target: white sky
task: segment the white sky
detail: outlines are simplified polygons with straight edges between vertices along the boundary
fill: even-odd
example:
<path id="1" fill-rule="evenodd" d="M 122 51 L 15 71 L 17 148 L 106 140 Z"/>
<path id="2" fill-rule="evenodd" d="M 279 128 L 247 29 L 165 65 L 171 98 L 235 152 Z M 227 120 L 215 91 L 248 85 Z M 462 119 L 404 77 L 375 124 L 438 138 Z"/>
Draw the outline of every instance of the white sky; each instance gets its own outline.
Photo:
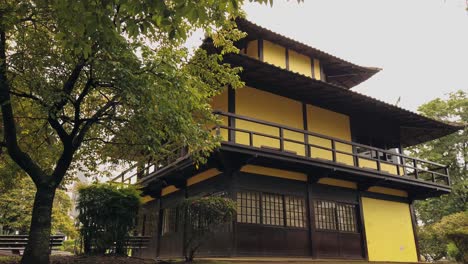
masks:
<path id="1" fill-rule="evenodd" d="M 294 0 L 274 0 L 273 7 L 250 2 L 244 6 L 248 19 L 257 24 L 359 65 L 383 68 L 383 70 L 367 81 L 353 88 L 356 91 L 382 100 L 394 104 L 401 95 L 400 107 L 415 111 L 418 106 L 437 97 L 446 97 L 447 93 L 458 90 L 468 90 L 468 13 L 465 9 L 465 0 L 305 0 L 299 4 Z"/>

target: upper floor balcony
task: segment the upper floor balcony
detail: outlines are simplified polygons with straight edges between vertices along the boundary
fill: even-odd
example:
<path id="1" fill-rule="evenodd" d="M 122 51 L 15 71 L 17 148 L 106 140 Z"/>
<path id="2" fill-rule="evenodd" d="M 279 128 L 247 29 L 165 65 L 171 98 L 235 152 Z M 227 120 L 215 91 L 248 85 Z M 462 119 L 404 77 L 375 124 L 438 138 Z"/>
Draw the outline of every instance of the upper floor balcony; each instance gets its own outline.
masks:
<path id="1" fill-rule="evenodd" d="M 237 152 L 255 156 L 267 156 L 281 163 L 289 162 L 318 167 L 323 167 L 346 172 L 355 175 L 355 180 L 361 180 L 372 175 L 388 181 L 403 184 L 424 185 L 426 187 L 446 192 L 450 190 L 450 180 L 447 166 L 402 154 L 394 150 L 387 150 L 340 139 L 317 133 L 245 116 L 221 111 L 216 111 L 223 123 L 213 128 L 213 132 L 222 137 L 221 151 Z M 175 158 L 154 163 L 138 173 L 131 169 L 112 180 L 129 183 L 145 183 L 164 174 L 172 169 L 180 167 L 182 162 L 190 163 L 190 157 L 187 151 L 178 149 Z"/>

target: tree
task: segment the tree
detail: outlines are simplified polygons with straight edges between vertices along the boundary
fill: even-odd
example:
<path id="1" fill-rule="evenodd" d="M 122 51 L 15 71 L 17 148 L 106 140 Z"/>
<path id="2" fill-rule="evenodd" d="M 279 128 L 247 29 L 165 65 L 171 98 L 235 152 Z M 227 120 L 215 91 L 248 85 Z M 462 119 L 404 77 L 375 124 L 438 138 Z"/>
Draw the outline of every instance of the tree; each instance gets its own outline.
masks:
<path id="1" fill-rule="evenodd" d="M 128 237 L 130 231 L 134 229 L 136 225 L 136 219 L 140 203 L 140 192 L 132 186 L 120 187 L 109 184 L 95 184 L 79 188 L 79 196 L 78 200 L 79 220 L 81 224 L 80 232 L 84 246 L 84 252 L 87 254 L 103 254 L 114 246 L 115 241 L 115 253 L 121 255 L 125 254 L 125 242 Z"/>
<path id="2" fill-rule="evenodd" d="M 436 223 L 434 226 L 435 231 L 438 236 L 449 241 L 453 243 L 457 250 L 457 254 L 454 256 L 456 260 L 464 263 L 468 263 L 468 211 L 464 211 L 446 216 L 442 218 L 440 222 Z"/>
<path id="3" fill-rule="evenodd" d="M 468 179 L 467 175 L 468 163 L 468 130 L 466 126 L 465 129 L 447 136 L 428 142 L 416 146 L 411 149 L 412 155 L 440 163 L 449 165 L 449 170 L 452 187 L 452 193 L 436 198 L 432 198 L 421 201 L 415 203 L 416 212 L 419 220 L 423 225 L 421 239 L 421 251 L 426 252 L 432 259 L 436 260 L 447 255 L 446 246 L 448 241 L 435 233 L 434 229 L 434 225 L 440 222 L 445 216 L 468 210 Z M 422 105 L 418 109 L 419 112 L 428 117 L 447 122 L 456 122 L 466 124 L 468 123 L 468 102 L 467 93 L 463 91 L 457 91 L 449 95 L 448 99 L 444 100 L 439 98 Z M 440 252 L 442 250 L 444 254 Z"/>
<path id="4" fill-rule="evenodd" d="M 31 179 L 22 176 L 14 185 L 10 185 L 8 189 L 4 188 L 0 188 L 0 226 L 3 232 L 10 233 L 17 231 L 21 234 L 27 234 L 29 230 L 31 218 L 31 214 L 33 205 L 35 187 Z M 52 213 L 52 233 L 56 234 L 59 233 L 65 234 L 68 238 L 74 238 L 77 234 L 73 219 L 69 215 L 69 213 L 72 208 L 71 200 L 64 190 L 58 190 L 54 202 Z"/>
<path id="5" fill-rule="evenodd" d="M 454 213 L 468 210 L 468 179 L 468 129 L 467 127 L 459 132 L 413 147 L 413 155 L 443 164 L 447 164 L 449 168 L 450 177 L 452 185 L 452 192 L 439 198 L 434 198 L 416 203 L 416 210 L 420 221 L 425 224 L 429 224 L 437 222 L 445 216 Z M 468 124 L 468 102 L 467 93 L 463 91 L 459 91 L 450 94 L 448 100 L 443 100 L 439 98 L 431 101 L 419 107 L 418 111 L 428 117 L 447 122 L 456 122 Z"/>
<path id="6" fill-rule="evenodd" d="M 226 224 L 231 223 L 232 219 L 236 212 L 236 207 L 235 202 L 230 199 L 221 197 L 212 196 L 208 197 L 186 199 L 181 206 L 181 210 L 184 216 L 182 221 L 184 225 L 184 236 L 183 247 L 185 259 L 188 262 L 192 262 L 197 251 L 207 240 L 211 239 L 216 232 Z"/>
<path id="7" fill-rule="evenodd" d="M 21 263 L 49 263 L 48 244 L 51 227 L 52 206 L 56 191 L 73 169 L 94 170 L 98 161 L 97 157 L 122 158 L 141 162 L 163 158 L 180 146 L 188 146 L 194 157 L 201 159 L 218 145 L 217 138 L 206 128 L 217 120 L 210 111 L 209 98 L 219 93 L 227 86 L 236 88 L 242 85 L 237 74 L 240 70 L 221 63 L 222 55 L 210 54 L 198 49 L 189 60 L 190 53 L 181 45 L 195 29 L 202 28 L 213 37 L 215 45 L 223 46 L 222 53 L 238 51 L 230 41 L 240 39 L 244 35 L 234 28 L 232 18 L 241 14 L 242 0 L 212 0 L 190 1 L 183 0 L 149 1 L 107 0 L 89 1 L 4 0 L 0 2 L 0 99 L 2 126 L 0 131 L 2 152 L 32 178 L 37 190 L 34 200 L 28 243 Z M 257 0 L 257 2 L 271 2 L 271 0 Z"/>

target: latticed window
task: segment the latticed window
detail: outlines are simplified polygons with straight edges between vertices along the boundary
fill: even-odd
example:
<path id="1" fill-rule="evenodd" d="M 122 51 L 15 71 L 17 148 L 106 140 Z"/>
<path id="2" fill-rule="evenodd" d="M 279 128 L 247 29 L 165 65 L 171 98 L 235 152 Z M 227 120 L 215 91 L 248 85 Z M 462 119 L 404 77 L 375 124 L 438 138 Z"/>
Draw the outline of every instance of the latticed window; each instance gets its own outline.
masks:
<path id="1" fill-rule="evenodd" d="M 173 232 L 176 232 L 177 224 L 177 209 L 175 208 L 167 208 L 163 210 L 162 232 L 162 235 Z"/>
<path id="2" fill-rule="evenodd" d="M 254 192 L 237 192 L 237 222 L 244 223 L 248 223 L 259 224 L 261 215 L 260 214 L 260 193 Z"/>
<path id="3" fill-rule="evenodd" d="M 337 231 L 348 232 L 357 232 L 356 219 L 356 206 L 351 204 L 347 204 L 334 202 L 330 201 L 314 201 L 315 226 L 317 229 Z"/>
<path id="4" fill-rule="evenodd" d="M 283 200 L 282 195 L 270 194 L 262 194 L 262 219 L 263 224 L 270 225 L 278 225 L 280 226 L 284 225 L 284 213 Z"/>
<path id="5" fill-rule="evenodd" d="M 345 204 L 338 204 L 337 207 L 337 214 L 339 230 L 341 231 L 350 232 L 357 232 L 356 228 L 355 205 Z"/>
<path id="6" fill-rule="evenodd" d="M 286 222 L 286 226 L 295 227 L 300 227 L 302 228 L 306 227 L 305 204 L 305 202 L 303 198 L 299 197 L 285 196 L 285 202 Z"/>
<path id="7" fill-rule="evenodd" d="M 307 226 L 306 219 L 305 199 L 301 197 L 288 196 L 277 194 L 254 192 L 245 191 L 237 193 L 237 222 L 242 223 L 260 224 L 278 226 L 282 226 L 304 228 Z"/>
<path id="8" fill-rule="evenodd" d="M 314 205 L 315 223 L 317 229 L 337 230 L 336 217 L 336 203 L 332 202 L 324 201 L 314 201 Z"/>

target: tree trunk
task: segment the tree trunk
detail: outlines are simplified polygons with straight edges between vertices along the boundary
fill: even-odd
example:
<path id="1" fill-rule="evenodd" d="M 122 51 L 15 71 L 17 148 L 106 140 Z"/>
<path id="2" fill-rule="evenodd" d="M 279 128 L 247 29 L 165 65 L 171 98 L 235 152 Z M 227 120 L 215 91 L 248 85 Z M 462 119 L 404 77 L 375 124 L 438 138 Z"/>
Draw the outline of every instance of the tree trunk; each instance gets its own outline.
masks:
<path id="1" fill-rule="evenodd" d="M 21 264 L 49 264 L 50 246 L 51 221 L 53 202 L 56 189 L 51 187 L 37 187 L 37 191 L 35 197 L 28 242 L 21 261 Z"/>

